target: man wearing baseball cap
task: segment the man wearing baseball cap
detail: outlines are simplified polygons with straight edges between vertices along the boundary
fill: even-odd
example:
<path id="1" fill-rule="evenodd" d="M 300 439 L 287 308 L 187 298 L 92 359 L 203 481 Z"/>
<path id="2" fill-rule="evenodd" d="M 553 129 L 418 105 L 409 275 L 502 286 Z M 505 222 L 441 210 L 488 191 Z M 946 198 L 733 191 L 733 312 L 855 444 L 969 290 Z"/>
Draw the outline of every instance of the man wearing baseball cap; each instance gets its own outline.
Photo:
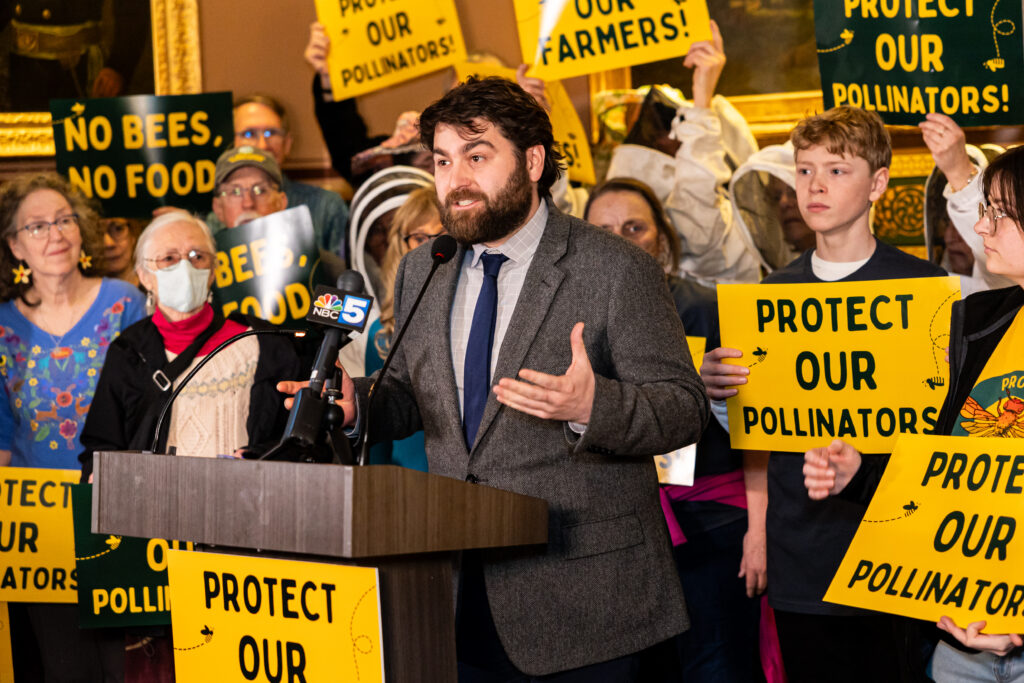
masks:
<path id="1" fill-rule="evenodd" d="M 244 223 L 285 209 L 289 202 L 282 188 L 282 174 L 274 156 L 249 145 L 243 145 L 228 150 L 219 157 L 215 169 L 215 186 L 212 207 L 217 220 L 227 228 L 234 228 Z"/>

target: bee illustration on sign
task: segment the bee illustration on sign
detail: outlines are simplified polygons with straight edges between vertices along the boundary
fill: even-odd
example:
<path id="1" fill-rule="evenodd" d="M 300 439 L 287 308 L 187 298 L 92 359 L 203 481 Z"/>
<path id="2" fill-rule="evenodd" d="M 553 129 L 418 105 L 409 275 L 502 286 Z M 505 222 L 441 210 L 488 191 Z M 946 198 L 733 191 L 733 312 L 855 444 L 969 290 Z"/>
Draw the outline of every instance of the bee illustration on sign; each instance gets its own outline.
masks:
<path id="1" fill-rule="evenodd" d="M 759 345 L 751 354 L 756 358 L 756 361 L 747 367 L 753 367 L 762 362 L 766 360 L 767 354 L 767 349 L 762 349 Z"/>
<path id="2" fill-rule="evenodd" d="M 1020 438 L 1024 435 L 1024 400 L 1010 394 L 1008 389 L 1006 399 L 1000 398 L 994 406 L 994 413 L 984 408 L 973 398 L 968 397 L 960 413 L 962 417 L 969 418 L 960 424 L 971 435 L 984 436 Z"/>

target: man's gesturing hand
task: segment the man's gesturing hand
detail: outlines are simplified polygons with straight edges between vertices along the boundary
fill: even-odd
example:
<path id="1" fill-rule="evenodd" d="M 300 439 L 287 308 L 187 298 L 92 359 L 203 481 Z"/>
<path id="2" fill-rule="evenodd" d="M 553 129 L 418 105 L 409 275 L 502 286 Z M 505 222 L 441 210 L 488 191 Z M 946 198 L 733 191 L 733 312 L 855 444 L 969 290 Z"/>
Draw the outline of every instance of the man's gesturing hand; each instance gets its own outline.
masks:
<path id="1" fill-rule="evenodd" d="M 498 400 L 509 407 L 540 418 L 585 424 L 589 423 L 595 388 L 594 374 L 583 341 L 584 323 L 580 322 L 574 326 L 570 338 L 572 361 L 565 374 L 557 376 L 527 369 L 520 370 L 519 379 L 502 378 L 494 388 Z"/>

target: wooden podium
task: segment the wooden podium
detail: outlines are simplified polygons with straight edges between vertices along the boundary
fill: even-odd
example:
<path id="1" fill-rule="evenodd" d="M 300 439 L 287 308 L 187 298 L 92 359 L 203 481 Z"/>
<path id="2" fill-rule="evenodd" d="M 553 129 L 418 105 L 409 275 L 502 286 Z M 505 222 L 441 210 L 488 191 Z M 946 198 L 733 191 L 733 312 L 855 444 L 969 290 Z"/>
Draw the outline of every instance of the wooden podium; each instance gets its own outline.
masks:
<path id="1" fill-rule="evenodd" d="M 217 547 L 218 552 L 257 552 L 265 556 L 378 567 L 385 673 L 388 683 L 412 681 L 456 681 L 452 551 L 547 543 L 548 520 L 547 501 L 394 466 L 356 467 L 171 456 L 130 452 L 95 453 L 92 520 L 92 533 L 184 540 Z"/>

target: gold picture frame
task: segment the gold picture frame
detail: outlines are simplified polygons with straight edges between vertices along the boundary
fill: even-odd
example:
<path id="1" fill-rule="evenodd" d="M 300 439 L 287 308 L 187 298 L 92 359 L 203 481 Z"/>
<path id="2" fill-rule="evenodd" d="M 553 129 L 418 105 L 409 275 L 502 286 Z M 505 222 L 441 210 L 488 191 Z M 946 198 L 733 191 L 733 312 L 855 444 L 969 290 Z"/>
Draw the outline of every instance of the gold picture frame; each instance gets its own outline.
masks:
<path id="1" fill-rule="evenodd" d="M 155 94 L 194 94 L 202 91 L 199 35 L 198 0 L 150 0 L 154 67 Z M 0 157 L 39 157 L 54 156 L 55 150 L 49 112 L 0 112 Z"/>

